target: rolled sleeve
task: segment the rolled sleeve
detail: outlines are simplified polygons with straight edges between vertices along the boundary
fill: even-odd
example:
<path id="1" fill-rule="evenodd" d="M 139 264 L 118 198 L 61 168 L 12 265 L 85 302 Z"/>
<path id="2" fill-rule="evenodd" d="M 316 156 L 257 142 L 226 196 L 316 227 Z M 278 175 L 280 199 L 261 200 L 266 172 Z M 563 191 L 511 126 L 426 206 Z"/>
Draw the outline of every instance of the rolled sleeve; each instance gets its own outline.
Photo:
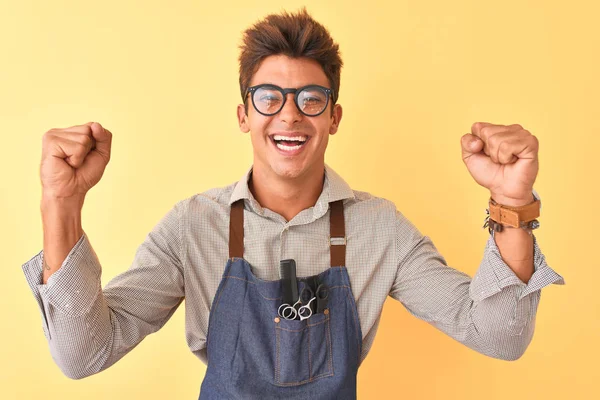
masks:
<path id="1" fill-rule="evenodd" d="M 397 259 L 398 267 L 390 295 L 401 302 L 412 315 L 427 322 L 456 340 L 479 353 L 495 358 L 512 361 L 521 358 L 532 339 L 535 325 L 535 318 L 541 295 L 541 288 L 551 283 L 564 284 L 564 279 L 548 267 L 535 239 L 535 273 L 527 284 L 521 281 L 503 260 L 492 236 L 485 247 L 483 258 L 474 278 L 449 265 L 428 236 L 424 236 L 412 223 L 399 217 L 397 227 Z"/>
<path id="2" fill-rule="evenodd" d="M 470 285 L 470 297 L 475 301 L 480 301 L 489 297 L 501 291 L 508 286 L 517 285 L 518 296 L 517 300 L 521 300 L 526 296 L 542 289 L 542 288 L 551 284 L 565 284 L 564 278 L 550 268 L 546 262 L 545 257 L 541 251 L 535 236 L 533 234 L 534 250 L 534 272 L 527 284 L 517 277 L 513 270 L 505 263 L 495 242 L 493 235 L 490 235 L 486 244 L 483 260 Z"/>
<path id="3" fill-rule="evenodd" d="M 23 265 L 25 275 L 31 289 L 36 296 L 46 297 L 49 304 L 68 315 L 79 316 L 88 312 L 100 290 L 101 266 L 97 256 L 92 247 L 85 232 L 68 254 L 60 268 L 49 277 L 46 284 L 42 284 L 43 266 L 43 250 L 31 260 Z"/>
<path id="4" fill-rule="evenodd" d="M 43 321 L 43 328 L 46 338 L 50 340 L 50 331 L 48 317 L 48 306 L 51 305 L 66 315 L 77 316 L 83 315 L 89 310 L 100 290 L 100 281 L 101 267 L 97 257 L 90 244 L 85 231 L 78 241 L 73 247 L 63 262 L 60 268 L 49 277 L 47 283 L 43 284 L 43 274 L 44 254 L 43 250 L 21 266 L 28 284 L 39 306 Z"/>
<path id="5" fill-rule="evenodd" d="M 144 337 L 158 330 L 167 322 L 184 299 L 184 278 L 181 257 L 182 252 L 180 214 L 183 201 L 179 202 L 159 221 L 138 248 L 131 266 L 113 278 L 102 289 L 101 282 L 101 264 L 85 232 L 66 257 L 60 268 L 48 278 L 47 283 L 43 285 L 43 250 L 22 266 L 28 283 L 38 303 L 43 319 L 43 326 L 53 359 L 66 376 L 77 380 L 99 372 L 111 366 L 139 344 Z"/>

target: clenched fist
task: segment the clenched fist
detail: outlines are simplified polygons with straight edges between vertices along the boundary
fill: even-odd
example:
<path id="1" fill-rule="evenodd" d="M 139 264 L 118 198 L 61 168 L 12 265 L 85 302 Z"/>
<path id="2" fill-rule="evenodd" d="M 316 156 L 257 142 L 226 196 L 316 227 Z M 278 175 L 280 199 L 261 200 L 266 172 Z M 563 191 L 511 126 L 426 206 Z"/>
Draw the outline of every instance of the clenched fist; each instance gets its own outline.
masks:
<path id="1" fill-rule="evenodd" d="M 49 196 L 55 198 L 84 198 L 86 193 L 99 182 L 110 159 L 112 133 L 96 122 L 60 129 L 52 129 L 44 134 L 42 142 L 42 157 L 40 169 L 41 182 L 44 196 Z"/>

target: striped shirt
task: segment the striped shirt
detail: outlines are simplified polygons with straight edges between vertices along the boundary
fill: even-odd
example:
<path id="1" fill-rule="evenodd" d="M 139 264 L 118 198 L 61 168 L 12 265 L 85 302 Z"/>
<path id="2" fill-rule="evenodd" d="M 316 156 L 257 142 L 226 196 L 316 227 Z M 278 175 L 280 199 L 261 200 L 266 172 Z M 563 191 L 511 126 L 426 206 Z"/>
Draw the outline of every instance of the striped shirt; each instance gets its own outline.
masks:
<path id="1" fill-rule="evenodd" d="M 429 238 L 425 236 L 388 200 L 353 189 L 326 164 L 323 189 L 315 205 L 302 211 L 289 221 L 258 203 L 247 185 L 252 172 L 252 166 L 239 182 L 197 194 L 176 203 L 148 234 L 137 250 L 132 265 L 101 288 L 101 266 L 85 232 L 69 253 L 60 268 L 50 276 L 46 284 L 42 283 L 43 250 L 22 266 L 26 278 L 39 306 L 44 334 L 54 360 L 66 376 L 77 379 L 97 373 L 109 367 L 134 348 L 147 335 L 157 331 L 165 324 L 185 298 L 186 340 L 192 352 L 206 364 L 206 340 L 210 308 L 228 258 L 229 214 L 231 203 L 244 198 L 244 257 L 250 264 L 255 275 L 262 280 L 278 280 L 279 260 L 291 258 L 296 259 L 298 277 L 316 275 L 330 267 L 329 236 L 329 202 L 343 199 L 347 239 L 346 261 L 363 335 L 362 362 L 373 344 L 385 300 L 389 296 L 401 302 L 412 315 L 427 322 L 466 346 L 487 356 L 513 361 L 522 355 L 532 339 L 541 289 L 550 284 L 565 284 L 564 279 L 548 266 L 534 236 L 534 273 L 527 284 L 521 281 L 503 260 L 491 234 L 486 244 L 482 261 L 474 277 L 450 267 Z"/>

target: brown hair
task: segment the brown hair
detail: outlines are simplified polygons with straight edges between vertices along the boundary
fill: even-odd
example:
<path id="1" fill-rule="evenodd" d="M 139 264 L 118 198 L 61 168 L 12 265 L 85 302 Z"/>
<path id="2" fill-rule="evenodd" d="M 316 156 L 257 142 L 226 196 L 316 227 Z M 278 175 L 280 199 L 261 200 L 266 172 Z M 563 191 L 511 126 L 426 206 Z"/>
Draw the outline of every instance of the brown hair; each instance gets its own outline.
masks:
<path id="1" fill-rule="evenodd" d="M 244 31 L 242 44 L 238 47 L 242 50 L 239 57 L 239 81 L 242 100 L 247 107 L 245 96 L 252 77 L 257 70 L 262 60 L 271 55 L 283 54 L 295 58 L 306 57 L 317 61 L 321 66 L 331 85 L 332 92 L 332 104 L 336 103 L 339 92 L 341 68 L 343 64 L 340 56 L 339 45 L 334 42 L 327 29 L 310 16 L 304 6 L 299 12 L 290 14 L 284 11 L 280 14 L 270 14 Z"/>

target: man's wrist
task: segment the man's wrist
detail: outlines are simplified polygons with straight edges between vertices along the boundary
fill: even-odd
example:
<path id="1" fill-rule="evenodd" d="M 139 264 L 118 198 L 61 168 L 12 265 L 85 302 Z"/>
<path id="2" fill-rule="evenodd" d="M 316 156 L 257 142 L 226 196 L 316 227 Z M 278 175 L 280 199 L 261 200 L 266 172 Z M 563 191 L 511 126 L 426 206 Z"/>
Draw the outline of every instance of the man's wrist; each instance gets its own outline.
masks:
<path id="1" fill-rule="evenodd" d="M 491 194 L 491 197 L 497 204 L 510 207 L 519 207 L 527 205 L 532 203 L 536 201 L 536 200 L 532 192 L 530 197 L 526 199 L 515 199 L 498 195 Z"/>

